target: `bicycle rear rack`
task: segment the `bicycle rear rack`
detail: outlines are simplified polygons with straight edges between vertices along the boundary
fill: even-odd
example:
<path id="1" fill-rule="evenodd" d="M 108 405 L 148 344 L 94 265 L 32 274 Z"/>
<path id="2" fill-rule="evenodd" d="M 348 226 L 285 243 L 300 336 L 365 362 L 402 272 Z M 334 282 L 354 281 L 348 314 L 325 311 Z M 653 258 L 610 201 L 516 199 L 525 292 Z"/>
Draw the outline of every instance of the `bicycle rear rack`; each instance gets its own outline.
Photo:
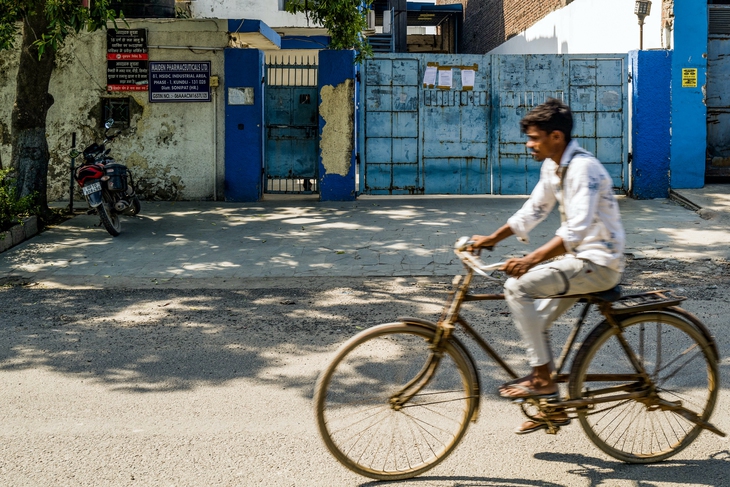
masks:
<path id="1" fill-rule="evenodd" d="M 624 296 L 610 304 L 612 314 L 618 314 L 635 313 L 639 312 L 665 308 L 677 305 L 686 299 L 686 297 L 674 295 L 671 290 L 659 290 Z"/>

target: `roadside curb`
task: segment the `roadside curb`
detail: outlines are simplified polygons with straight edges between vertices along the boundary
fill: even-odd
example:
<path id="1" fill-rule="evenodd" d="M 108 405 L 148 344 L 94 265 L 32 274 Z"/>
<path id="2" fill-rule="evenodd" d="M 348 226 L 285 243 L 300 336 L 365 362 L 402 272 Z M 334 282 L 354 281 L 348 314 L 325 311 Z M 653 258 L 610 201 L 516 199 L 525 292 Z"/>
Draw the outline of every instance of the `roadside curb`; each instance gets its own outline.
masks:
<path id="1" fill-rule="evenodd" d="M 13 247 L 34 236 L 38 233 L 38 220 L 37 216 L 32 216 L 22 220 L 22 222 L 12 227 L 7 231 L 0 233 L 0 253 L 1 253 Z"/>
<path id="2" fill-rule="evenodd" d="M 670 189 L 669 192 L 669 199 L 674 201 L 684 207 L 696 212 L 702 209 L 702 207 L 680 194 L 675 191 Z"/>

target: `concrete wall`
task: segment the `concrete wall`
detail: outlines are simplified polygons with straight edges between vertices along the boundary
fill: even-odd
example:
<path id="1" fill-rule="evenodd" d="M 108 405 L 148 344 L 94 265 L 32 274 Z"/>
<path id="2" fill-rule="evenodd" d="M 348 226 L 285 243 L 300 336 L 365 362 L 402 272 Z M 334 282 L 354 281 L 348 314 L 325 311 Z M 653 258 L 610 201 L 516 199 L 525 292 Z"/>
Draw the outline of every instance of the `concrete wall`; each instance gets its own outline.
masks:
<path id="1" fill-rule="evenodd" d="M 707 63 L 708 29 L 708 10 L 706 1 L 690 0 L 674 0 L 674 52 L 672 62 L 672 131 L 671 164 L 671 187 L 676 189 L 699 188 L 704 186 L 707 139 L 707 108 L 705 104 Z M 683 69 L 697 69 L 697 87 L 683 86 L 682 79 Z"/>
<path id="2" fill-rule="evenodd" d="M 671 71 L 672 51 L 632 51 L 629 55 L 630 60 L 632 113 L 632 137 L 631 152 L 633 156 L 631 167 L 632 182 L 631 195 L 638 199 L 667 198 L 669 191 L 670 163 L 670 145 Z"/>
<path id="3" fill-rule="evenodd" d="M 597 53 L 625 53 L 639 48 L 640 30 L 637 17 L 634 13 L 635 0 L 577 0 L 563 8 L 552 12 L 524 31 L 489 52 L 495 54 L 552 54 Z M 661 5 L 655 1 L 651 15 L 645 18 L 644 29 L 644 49 L 661 48 L 663 31 Z"/>
<path id="4" fill-rule="evenodd" d="M 106 93 L 106 36 L 105 32 L 83 33 L 70 41 L 59 53 L 50 88 L 55 101 L 48 114 L 47 133 L 51 158 L 49 168 L 49 200 L 67 199 L 69 180 L 69 152 L 71 148 L 71 133 L 77 132 L 77 145 L 83 147 L 102 137 L 103 129 L 101 99 L 107 96 L 131 98 L 132 113 L 131 127 L 111 145 L 113 157 L 132 169 L 139 183 L 140 192 L 145 199 L 178 200 L 209 199 L 222 196 L 224 170 L 222 166 L 225 137 L 224 123 L 225 107 L 222 93 L 214 93 L 212 102 L 190 103 L 148 103 L 148 92 Z M 223 48 L 228 44 L 227 21 L 208 20 L 188 20 L 128 21 L 130 25 L 119 28 L 147 28 L 150 61 L 211 61 L 211 74 L 224 78 L 224 61 Z M 10 143 L 9 132 L 11 111 L 15 96 L 15 83 L 18 61 L 17 51 L 0 54 L 0 154 L 3 164 L 10 160 Z"/>

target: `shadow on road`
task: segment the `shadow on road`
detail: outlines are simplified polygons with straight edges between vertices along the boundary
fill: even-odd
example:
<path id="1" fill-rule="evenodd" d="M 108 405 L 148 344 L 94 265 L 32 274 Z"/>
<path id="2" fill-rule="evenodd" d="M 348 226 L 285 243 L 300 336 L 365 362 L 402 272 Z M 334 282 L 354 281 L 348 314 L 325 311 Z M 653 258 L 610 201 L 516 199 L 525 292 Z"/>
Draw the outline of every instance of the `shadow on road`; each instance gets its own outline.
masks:
<path id="1" fill-rule="evenodd" d="M 354 334 L 375 324 L 394 321 L 398 316 L 410 315 L 436 320 L 448 287 L 445 282 L 419 285 L 412 279 L 386 281 L 345 281 L 339 286 L 330 282 L 319 288 L 290 288 L 230 290 L 170 289 L 42 289 L 19 286 L 0 289 L 0 371 L 16 371 L 40 368 L 105 384 L 112 389 L 140 393 L 191 389 L 201 385 L 220 385 L 243 377 L 277 385 L 311 398 L 315 378 L 331 358 L 335 349 Z M 493 337 L 510 349 L 519 345 L 519 338 L 507 315 L 490 317 Z M 485 321 L 490 312 L 485 309 L 481 321 Z"/>
<path id="2" fill-rule="evenodd" d="M 703 485 L 712 486 L 727 485 L 730 468 L 730 450 L 725 450 L 711 454 L 709 458 L 704 460 L 680 460 L 670 459 L 663 462 L 651 465 L 634 465 L 602 460 L 597 458 L 579 454 L 566 454 L 546 452 L 535 455 L 536 459 L 547 461 L 564 463 L 576 466 L 565 472 L 583 477 L 590 481 L 590 486 L 608 485 L 621 480 L 628 480 L 648 485 L 669 484 L 681 483 L 685 485 Z"/>
<path id="3" fill-rule="evenodd" d="M 629 481 L 637 485 L 677 485 L 718 486 L 727 484 L 730 464 L 730 451 L 725 450 L 712 454 L 707 460 L 671 460 L 651 465 L 631 465 L 613 461 L 607 461 L 579 454 L 541 453 L 534 456 L 538 460 L 569 464 L 565 471 L 570 474 L 585 478 L 590 486 L 614 485 L 621 481 Z M 408 480 L 409 485 L 433 482 L 448 482 L 451 487 L 519 487 L 540 485 L 542 487 L 563 487 L 563 485 L 541 480 L 538 484 L 534 479 L 457 476 L 423 476 Z M 369 481 L 358 485 L 362 487 L 371 487 L 401 484 L 405 481 Z"/>

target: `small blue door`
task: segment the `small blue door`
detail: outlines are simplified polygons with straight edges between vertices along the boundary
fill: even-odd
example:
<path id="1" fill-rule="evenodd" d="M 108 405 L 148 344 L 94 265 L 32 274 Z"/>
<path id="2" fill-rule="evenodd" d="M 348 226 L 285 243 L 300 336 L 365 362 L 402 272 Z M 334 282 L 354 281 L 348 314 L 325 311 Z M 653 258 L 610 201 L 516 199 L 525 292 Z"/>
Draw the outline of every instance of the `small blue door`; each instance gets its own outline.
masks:
<path id="1" fill-rule="evenodd" d="M 265 103 L 264 123 L 265 155 L 264 159 L 265 175 L 265 193 L 318 193 L 317 174 L 319 154 L 319 130 L 317 72 L 317 62 L 308 58 L 292 57 L 267 59 L 266 66 Z"/>

